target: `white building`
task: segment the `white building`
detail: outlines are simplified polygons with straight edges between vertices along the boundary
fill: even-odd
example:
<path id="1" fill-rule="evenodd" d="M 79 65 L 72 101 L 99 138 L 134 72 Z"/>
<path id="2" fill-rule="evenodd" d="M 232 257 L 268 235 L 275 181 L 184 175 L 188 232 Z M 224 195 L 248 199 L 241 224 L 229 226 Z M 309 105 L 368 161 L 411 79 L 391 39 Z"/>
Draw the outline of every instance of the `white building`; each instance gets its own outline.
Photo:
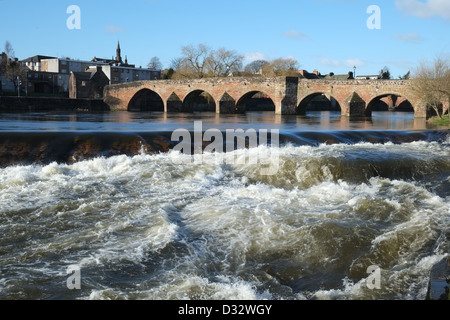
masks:
<path id="1" fill-rule="evenodd" d="M 378 75 L 362 75 L 360 76 L 356 76 L 356 80 L 375 80 L 380 79 L 380 76 Z"/>

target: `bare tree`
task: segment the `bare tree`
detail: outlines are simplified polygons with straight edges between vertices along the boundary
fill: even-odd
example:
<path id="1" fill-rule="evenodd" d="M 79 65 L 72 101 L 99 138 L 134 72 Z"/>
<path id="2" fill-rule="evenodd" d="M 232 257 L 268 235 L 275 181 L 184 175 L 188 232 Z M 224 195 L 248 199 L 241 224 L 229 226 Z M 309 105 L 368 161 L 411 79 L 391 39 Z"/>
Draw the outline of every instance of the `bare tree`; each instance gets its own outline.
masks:
<path id="1" fill-rule="evenodd" d="M 181 57 L 177 57 L 179 58 L 172 59 L 170 67 L 171 70 L 173 70 L 172 76 L 171 78 L 175 79 L 192 78 L 194 77 L 192 71 L 192 69 L 188 67 L 188 66 L 185 59 Z"/>
<path id="2" fill-rule="evenodd" d="M 160 70 L 164 67 L 163 66 L 159 58 L 155 56 L 156 57 L 151 58 L 151 59 L 147 66 L 151 69 Z"/>
<path id="3" fill-rule="evenodd" d="M 414 75 L 410 83 L 410 91 L 416 98 L 426 103 L 428 109 L 432 109 L 440 119 L 443 115 L 443 104 L 450 103 L 450 58 L 438 57 L 432 64 L 425 62 L 421 62 Z"/>
<path id="4" fill-rule="evenodd" d="M 182 66 L 183 60 L 182 62 L 183 58 L 179 57 L 177 58 L 175 58 L 171 60 L 170 69 L 171 67 L 174 71 L 178 71 Z"/>
<path id="5" fill-rule="evenodd" d="M 191 70 L 192 74 L 195 78 L 204 78 L 207 74 L 206 65 L 207 67 L 207 61 L 210 55 L 211 49 L 203 44 L 199 44 L 196 48 L 192 45 L 182 47 L 183 60 L 183 66 Z"/>
<path id="6" fill-rule="evenodd" d="M 220 48 L 219 50 L 211 52 L 207 60 L 207 64 L 208 72 L 214 77 L 224 77 L 229 76 L 236 72 L 240 71 L 242 68 L 242 63 L 243 57 L 235 52 L 236 51 L 231 51 L 224 48 Z"/>
<path id="7" fill-rule="evenodd" d="M 16 91 L 17 91 L 20 84 L 25 82 L 27 75 L 27 68 L 21 65 L 20 61 L 15 57 L 15 53 L 10 42 L 6 40 L 5 47 L 5 51 L 2 55 L 2 60 L 0 69 L 4 77 L 13 83 Z"/>
<path id="8" fill-rule="evenodd" d="M 298 61 L 294 59 L 290 58 L 285 59 L 283 58 L 279 58 L 272 61 L 268 64 L 266 64 L 262 67 L 263 75 L 268 76 L 298 76 Z"/>
<path id="9" fill-rule="evenodd" d="M 172 59 L 171 67 L 175 72 L 172 78 L 194 78 L 217 77 L 223 77 L 232 75 L 232 74 L 241 70 L 243 57 L 234 51 L 221 48 L 217 50 L 213 50 L 203 44 L 196 46 L 191 45 L 182 47 L 182 56 L 173 60 Z"/>
<path id="10" fill-rule="evenodd" d="M 241 75 L 243 67 L 243 56 L 232 50 L 229 50 L 223 47 L 217 50 L 213 50 L 205 45 L 201 44 L 197 46 L 190 45 L 182 47 L 182 57 L 172 60 L 171 67 L 174 71 L 173 79 L 186 78 L 223 77 L 234 75 Z M 261 60 L 255 61 L 246 66 L 245 74 L 253 75 L 262 71 L 263 76 L 298 76 L 298 61 L 292 58 L 280 58 L 269 62 Z"/>
<path id="11" fill-rule="evenodd" d="M 380 69 L 380 75 L 379 73 L 380 79 L 387 80 L 391 79 L 391 74 L 389 69 L 386 65 L 381 71 Z"/>
<path id="12" fill-rule="evenodd" d="M 6 66 L 8 59 L 8 58 L 5 52 L 2 52 L 0 58 L 0 76 L 4 74 L 6 70 Z"/>
<path id="13" fill-rule="evenodd" d="M 260 74 L 262 71 L 263 66 L 264 66 L 270 63 L 269 62 L 264 60 L 256 60 L 252 62 L 246 65 L 246 66 L 244 69 L 245 72 L 252 74 Z"/>
<path id="14" fill-rule="evenodd" d="M 14 60 L 15 58 L 15 54 L 11 44 L 8 40 L 7 42 L 6 40 L 4 48 L 4 52 L 2 52 L 0 59 L 0 75 L 5 75 L 6 73 L 7 67 L 9 60 Z"/>
<path id="15" fill-rule="evenodd" d="M 15 53 L 10 42 L 8 41 L 5 42 L 5 47 L 4 47 L 6 55 L 11 59 L 14 60 L 15 56 Z"/>
<path id="16" fill-rule="evenodd" d="M 409 80 L 411 77 L 411 72 L 409 71 L 403 76 L 399 76 L 399 79 L 402 80 Z"/>

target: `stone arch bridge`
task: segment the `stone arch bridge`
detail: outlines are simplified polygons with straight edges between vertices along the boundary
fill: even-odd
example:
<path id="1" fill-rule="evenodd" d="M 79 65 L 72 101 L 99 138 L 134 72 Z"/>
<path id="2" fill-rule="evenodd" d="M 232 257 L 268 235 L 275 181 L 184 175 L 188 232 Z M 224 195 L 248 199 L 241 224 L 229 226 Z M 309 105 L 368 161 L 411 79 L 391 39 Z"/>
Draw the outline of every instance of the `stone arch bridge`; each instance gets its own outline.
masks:
<path id="1" fill-rule="evenodd" d="M 339 105 L 342 115 L 349 116 L 370 116 L 373 108 L 377 102 L 382 101 L 394 109 L 407 102 L 414 111 L 416 117 L 427 117 L 426 107 L 408 94 L 408 81 L 400 80 L 307 80 L 294 77 L 275 77 L 271 78 L 261 77 L 248 78 L 234 77 L 227 78 L 213 78 L 182 80 L 162 80 L 140 81 L 105 86 L 104 101 L 112 110 L 139 111 L 138 106 L 147 104 L 154 106 L 155 110 L 167 112 L 181 112 L 192 111 L 191 102 L 196 99 L 197 103 L 201 97 L 216 113 L 240 113 L 245 112 L 245 100 L 261 92 L 266 99 L 270 98 L 273 103 L 276 114 L 301 114 L 308 103 L 319 96 L 328 98 L 332 103 Z"/>

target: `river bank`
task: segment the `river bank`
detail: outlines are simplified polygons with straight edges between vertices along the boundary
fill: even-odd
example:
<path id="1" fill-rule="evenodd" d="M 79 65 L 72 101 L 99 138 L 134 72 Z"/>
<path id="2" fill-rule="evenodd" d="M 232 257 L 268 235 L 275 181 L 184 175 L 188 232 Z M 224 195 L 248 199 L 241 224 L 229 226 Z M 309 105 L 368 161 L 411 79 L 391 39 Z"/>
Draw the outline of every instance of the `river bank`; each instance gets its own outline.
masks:
<path id="1" fill-rule="evenodd" d="M 0 112 L 34 112 L 57 111 L 109 111 L 109 106 L 99 99 L 94 100 L 88 99 L 74 99 L 55 97 L 57 98 L 41 97 L 22 97 L 0 96 Z"/>
<path id="2" fill-rule="evenodd" d="M 428 121 L 431 125 L 436 127 L 438 129 L 449 129 L 450 131 L 450 116 L 448 115 L 446 115 L 441 118 L 437 117 L 435 117 L 428 119 Z"/>

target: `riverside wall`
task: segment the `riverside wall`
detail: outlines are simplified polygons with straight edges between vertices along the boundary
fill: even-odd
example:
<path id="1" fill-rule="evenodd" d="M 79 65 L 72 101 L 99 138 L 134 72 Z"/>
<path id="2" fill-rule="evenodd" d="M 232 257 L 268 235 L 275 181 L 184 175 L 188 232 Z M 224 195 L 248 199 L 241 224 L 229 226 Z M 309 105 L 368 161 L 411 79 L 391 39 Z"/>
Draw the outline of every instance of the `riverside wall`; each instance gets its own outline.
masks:
<path id="1" fill-rule="evenodd" d="M 0 112 L 29 112 L 52 111 L 108 111 L 110 110 L 109 106 L 100 99 L 93 100 L 89 99 L 78 99 L 60 98 L 38 97 L 22 97 L 0 96 Z"/>

